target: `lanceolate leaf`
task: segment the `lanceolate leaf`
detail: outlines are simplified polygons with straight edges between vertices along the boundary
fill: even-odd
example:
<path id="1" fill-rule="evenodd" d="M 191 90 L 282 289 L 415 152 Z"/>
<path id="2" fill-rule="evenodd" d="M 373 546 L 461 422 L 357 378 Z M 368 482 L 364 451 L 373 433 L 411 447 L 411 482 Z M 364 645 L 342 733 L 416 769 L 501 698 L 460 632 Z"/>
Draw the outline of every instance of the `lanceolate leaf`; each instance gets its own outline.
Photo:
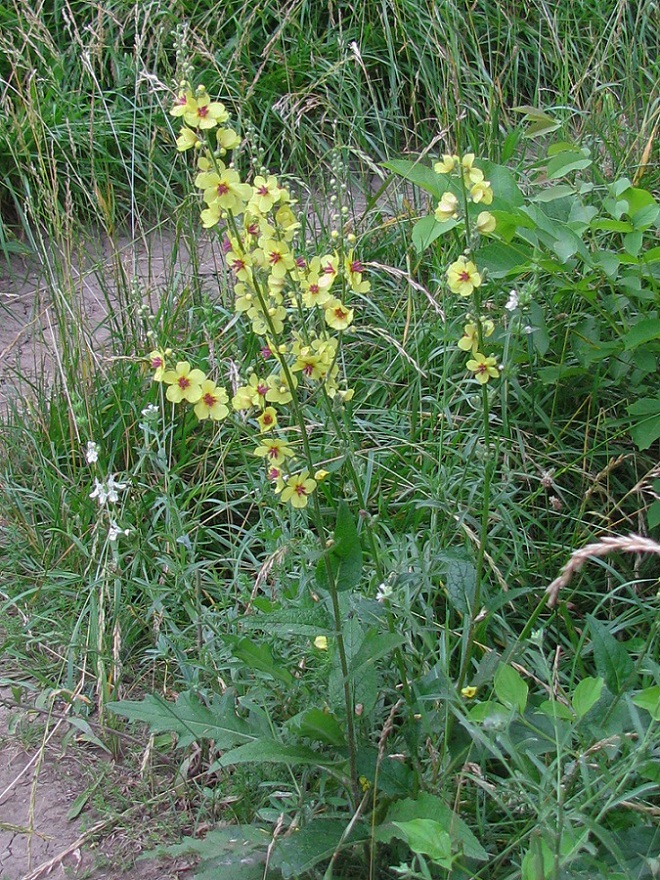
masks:
<path id="1" fill-rule="evenodd" d="M 216 700 L 211 708 L 206 707 L 193 692 L 183 692 L 175 704 L 166 701 L 156 695 L 148 695 L 141 701 L 131 701 L 125 700 L 107 704 L 110 710 L 131 720 L 146 723 L 153 732 L 175 732 L 178 736 L 178 745 L 182 747 L 201 739 L 213 739 L 219 749 L 228 749 L 238 744 L 251 741 L 254 737 L 248 724 L 237 716 L 234 710 L 233 699 L 230 694 Z"/>
<path id="2" fill-rule="evenodd" d="M 605 681 L 609 690 L 614 694 L 621 694 L 629 683 L 634 672 L 634 663 L 624 647 L 601 622 L 591 615 L 587 615 L 592 642 L 595 665 L 599 674 Z"/>
<path id="3" fill-rule="evenodd" d="M 330 759 L 306 746 L 286 744 L 273 740 L 263 738 L 242 745 L 225 753 L 214 766 L 219 768 L 244 763 L 278 763 L 292 766 L 299 765 L 308 765 L 322 767 L 338 766 L 344 763 L 343 759 Z"/>

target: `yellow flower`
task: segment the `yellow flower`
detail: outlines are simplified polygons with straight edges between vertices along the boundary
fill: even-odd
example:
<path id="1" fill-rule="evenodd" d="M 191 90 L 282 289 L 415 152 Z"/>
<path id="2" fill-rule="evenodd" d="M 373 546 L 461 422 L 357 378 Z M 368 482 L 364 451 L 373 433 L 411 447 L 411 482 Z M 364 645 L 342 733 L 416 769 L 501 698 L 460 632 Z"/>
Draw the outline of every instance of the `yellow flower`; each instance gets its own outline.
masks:
<path id="1" fill-rule="evenodd" d="M 307 506 L 309 496 L 315 489 L 317 484 L 315 480 L 310 478 L 307 470 L 303 470 L 300 474 L 289 477 L 281 494 L 281 499 L 283 503 L 290 502 L 294 508 L 302 509 Z"/>
<path id="2" fill-rule="evenodd" d="M 339 259 L 337 253 L 324 255 L 320 260 L 319 279 L 319 285 L 322 289 L 329 290 L 338 274 Z"/>
<path id="3" fill-rule="evenodd" d="M 228 395 L 224 389 L 216 386 L 213 380 L 207 379 L 201 383 L 201 397 L 194 407 L 194 411 L 198 419 L 202 420 L 209 419 L 216 421 L 224 419 L 230 411 L 226 405 L 228 401 Z"/>
<path id="4" fill-rule="evenodd" d="M 481 234 L 490 234 L 496 229 L 496 219 L 492 214 L 484 210 L 477 215 L 476 226 L 477 231 Z"/>
<path id="5" fill-rule="evenodd" d="M 232 128 L 218 128 L 216 132 L 216 138 L 218 146 L 221 151 L 228 151 L 233 150 L 240 146 L 241 140 L 237 133 Z"/>
<path id="6" fill-rule="evenodd" d="M 186 108 L 183 113 L 183 119 L 188 125 L 204 130 L 208 130 L 228 121 L 229 115 L 223 104 L 219 102 L 212 102 L 202 86 L 197 93 L 197 98 L 190 96 L 187 101 Z"/>
<path id="7" fill-rule="evenodd" d="M 265 380 L 259 378 L 256 374 L 252 373 L 249 377 L 247 385 L 238 388 L 232 400 L 232 407 L 237 411 L 247 410 L 253 407 L 263 406 L 269 386 Z"/>
<path id="8" fill-rule="evenodd" d="M 441 161 L 436 162 L 434 165 L 434 171 L 438 174 L 448 174 L 452 172 L 456 166 L 459 160 L 459 156 L 448 154 L 444 154 Z"/>
<path id="9" fill-rule="evenodd" d="M 257 418 L 260 427 L 260 431 L 264 433 L 274 429 L 277 425 L 277 411 L 272 407 L 266 407 L 262 413 Z"/>
<path id="10" fill-rule="evenodd" d="M 344 261 L 344 275 L 351 289 L 357 293 L 367 293 L 371 288 L 370 282 L 361 278 L 366 269 L 361 262 L 355 258 L 353 250 L 350 250 Z"/>
<path id="11" fill-rule="evenodd" d="M 254 451 L 255 456 L 264 458 L 269 467 L 274 466 L 276 467 L 283 463 L 286 458 L 294 455 L 294 453 L 285 440 L 269 439 L 263 438 L 259 446 Z"/>
<path id="12" fill-rule="evenodd" d="M 434 214 L 435 218 L 439 223 L 456 217 L 459 203 L 457 197 L 450 191 L 445 192 L 436 209 Z"/>
<path id="13" fill-rule="evenodd" d="M 152 350 L 149 355 L 149 360 L 151 368 L 155 371 L 152 380 L 156 382 L 162 382 L 164 374 L 166 370 L 166 353 L 161 350 Z"/>
<path id="14" fill-rule="evenodd" d="M 484 174 L 480 169 L 474 166 L 475 154 L 473 153 L 468 153 L 463 156 L 461 160 L 461 165 L 463 172 L 463 177 L 467 185 L 468 184 L 477 184 L 484 180 Z"/>
<path id="15" fill-rule="evenodd" d="M 459 349 L 466 351 L 472 351 L 473 354 L 476 354 L 479 342 L 478 337 L 478 326 L 474 323 L 467 323 L 464 327 L 464 336 L 459 340 L 458 345 Z"/>
<path id="16" fill-rule="evenodd" d="M 499 377 L 499 371 L 497 367 L 497 360 L 494 356 L 486 357 L 481 352 L 476 352 L 471 360 L 467 361 L 466 368 L 474 373 L 477 380 L 480 384 L 486 384 L 490 379 Z"/>
<path id="17" fill-rule="evenodd" d="M 354 314 L 354 310 L 347 308 L 338 298 L 332 298 L 324 304 L 324 312 L 326 324 L 336 330 L 341 331 L 347 329 L 353 321 Z"/>
<path id="18" fill-rule="evenodd" d="M 463 297 L 468 297 L 473 293 L 474 289 L 480 286 L 482 282 L 481 276 L 477 270 L 476 265 L 465 257 L 461 256 L 453 263 L 449 267 L 446 274 L 448 285 L 451 291 Z"/>
<path id="19" fill-rule="evenodd" d="M 167 399 L 174 403 L 179 403 L 185 400 L 190 403 L 197 403 L 202 395 L 202 384 L 206 378 L 205 374 L 199 369 L 191 369 L 190 364 L 184 361 L 176 364 L 175 370 L 166 371 L 162 378 L 163 382 L 169 385 L 166 394 Z"/>
<path id="20" fill-rule="evenodd" d="M 285 374 L 270 374 L 267 379 L 268 390 L 266 393 L 266 401 L 273 403 L 286 404 L 292 401 L 293 396 L 292 392 L 297 386 L 297 380 L 295 376 L 291 374 L 291 381 L 292 387 L 290 388 Z"/>
<path id="21" fill-rule="evenodd" d="M 493 191 L 488 181 L 480 181 L 473 185 L 470 190 L 470 195 L 471 199 L 475 204 L 482 203 L 485 205 L 490 205 L 493 200 Z"/>
<path id="22" fill-rule="evenodd" d="M 177 117 L 182 117 L 187 112 L 191 111 L 194 106 L 194 97 L 192 91 L 189 89 L 179 91 L 174 104 L 170 110 L 170 115 Z"/>
<path id="23" fill-rule="evenodd" d="M 325 480 L 328 475 L 328 471 L 324 469 L 319 469 L 314 473 L 314 478 L 317 482 L 321 482 Z"/>
<path id="24" fill-rule="evenodd" d="M 468 686 L 461 689 L 461 695 L 468 699 L 473 699 L 477 692 L 477 688 L 473 686 Z"/>
<path id="25" fill-rule="evenodd" d="M 178 151 L 183 152 L 193 148 L 197 148 L 201 147 L 201 143 L 196 133 L 191 129 L 184 126 L 181 130 L 179 136 L 176 141 L 176 146 Z"/>
<path id="26" fill-rule="evenodd" d="M 222 163 L 218 163 L 218 171 L 201 172 L 195 179 L 195 185 L 199 188 L 204 190 L 203 196 L 204 200 L 210 209 L 230 211 L 237 214 L 243 211 L 252 191 L 250 185 L 241 183 L 240 176 L 234 169 L 224 167 Z"/>
<path id="27" fill-rule="evenodd" d="M 280 190 L 276 176 L 269 175 L 267 179 L 262 176 L 255 177 L 253 184 L 253 193 L 249 205 L 249 209 L 255 214 L 266 214 L 271 210 L 275 203 L 280 200 Z"/>
<path id="28" fill-rule="evenodd" d="M 322 650 L 324 651 L 328 649 L 328 640 L 326 636 L 317 636 L 314 640 L 314 645 L 318 650 Z"/>
<path id="29" fill-rule="evenodd" d="M 283 279 L 288 272 L 295 269 L 295 261 L 285 242 L 279 241 L 275 239 L 260 239 L 259 243 L 263 250 L 264 258 L 267 265 L 272 276 L 278 279 Z"/>

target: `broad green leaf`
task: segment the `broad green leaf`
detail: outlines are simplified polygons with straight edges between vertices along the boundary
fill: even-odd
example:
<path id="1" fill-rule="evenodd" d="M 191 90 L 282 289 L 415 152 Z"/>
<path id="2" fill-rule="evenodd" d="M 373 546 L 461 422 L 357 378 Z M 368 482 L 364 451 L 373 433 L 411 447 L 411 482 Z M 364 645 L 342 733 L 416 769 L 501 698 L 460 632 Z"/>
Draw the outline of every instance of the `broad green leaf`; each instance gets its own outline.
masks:
<path id="1" fill-rule="evenodd" d="M 652 686 L 641 691 L 632 698 L 632 702 L 637 706 L 644 709 L 650 713 L 654 721 L 660 721 L 660 686 Z"/>
<path id="2" fill-rule="evenodd" d="M 522 714 L 526 708 L 529 689 L 519 673 L 512 667 L 506 664 L 501 664 L 498 668 L 494 678 L 494 686 L 495 692 L 499 700 L 506 706 L 512 709 L 516 709 Z"/>
<path id="3" fill-rule="evenodd" d="M 452 219 L 442 222 L 437 221 L 431 214 L 420 219 L 415 225 L 412 232 L 412 241 L 418 253 L 425 251 L 432 243 L 458 225 L 458 220 Z"/>
<path id="4" fill-rule="evenodd" d="M 456 848 L 461 850 L 467 858 L 483 861 L 488 860 L 489 855 L 465 822 L 440 798 L 428 793 L 421 793 L 417 799 L 409 798 L 397 801 L 389 808 L 385 821 L 375 829 L 375 840 L 387 844 L 395 837 L 400 837 L 399 830 L 395 827 L 395 823 L 404 823 L 419 819 L 432 819 L 457 843 Z"/>
<path id="5" fill-rule="evenodd" d="M 660 213 L 660 206 L 655 203 L 644 206 L 631 214 L 631 220 L 636 230 L 644 231 L 652 226 L 657 220 Z"/>
<path id="6" fill-rule="evenodd" d="M 502 278 L 514 272 L 519 272 L 528 268 L 532 264 L 533 252 L 531 248 L 524 244 L 506 244 L 497 242 L 481 247 L 475 255 L 476 262 L 479 269 L 487 269 L 490 276 L 494 278 Z"/>
<path id="7" fill-rule="evenodd" d="M 238 717 L 235 712 L 233 698 L 230 693 L 216 699 L 210 709 L 202 704 L 197 696 L 190 692 L 183 692 L 174 705 L 155 695 L 148 695 L 141 701 L 131 701 L 125 700 L 107 704 L 108 708 L 115 713 L 131 720 L 146 723 L 153 732 L 175 732 L 178 736 L 178 746 L 183 747 L 202 739 L 213 739 L 219 749 L 229 749 L 237 744 L 252 741 L 254 737 L 247 723 Z"/>
<path id="8" fill-rule="evenodd" d="M 418 818 L 405 822 L 393 822 L 394 826 L 401 832 L 409 847 L 414 853 L 426 855 L 439 866 L 450 870 L 454 859 L 452 855 L 452 841 L 450 836 L 436 820 Z"/>
<path id="9" fill-rule="evenodd" d="M 343 747 L 346 743 L 344 731 L 334 715 L 330 711 L 325 711 L 316 707 L 312 707 L 296 715 L 287 722 L 286 727 L 298 735 L 307 737 L 337 747 Z"/>
<path id="10" fill-rule="evenodd" d="M 264 870 L 268 847 L 271 842 L 271 835 L 264 830 L 251 825 L 243 824 L 209 831 L 203 838 L 186 837 L 181 843 L 158 847 L 146 855 L 175 857 L 185 855 L 194 855 L 201 861 L 195 871 L 195 880 L 263 880 Z"/>
<path id="11" fill-rule="evenodd" d="M 575 195 L 575 188 L 566 184 L 557 184 L 542 190 L 533 197 L 532 201 L 539 203 L 549 202 L 557 199 Z"/>
<path id="12" fill-rule="evenodd" d="M 560 178 L 573 171 L 585 169 L 592 165 L 592 159 L 586 156 L 581 152 L 575 152 L 567 151 L 559 154 L 550 159 L 547 164 L 546 169 L 547 176 L 549 180 Z"/>
<path id="13" fill-rule="evenodd" d="M 634 672 L 634 663 L 625 648 L 599 620 L 592 615 L 587 615 L 592 642 L 595 665 L 599 676 L 603 678 L 609 690 L 616 695 L 622 693 L 629 684 Z"/>
<path id="14" fill-rule="evenodd" d="M 335 587 L 339 593 L 356 587 L 362 576 L 362 553 L 361 544 L 355 521 L 346 502 L 342 500 L 339 504 L 333 544 L 319 561 L 316 570 L 316 580 L 323 589 L 329 589 L 328 578 L 328 564 L 330 567 Z"/>
<path id="15" fill-rule="evenodd" d="M 660 525 L 660 500 L 654 500 L 651 504 L 647 512 L 647 521 L 649 529 L 653 529 Z"/>
<path id="16" fill-rule="evenodd" d="M 628 406 L 628 412 L 632 419 L 632 424 L 630 430 L 633 440 L 640 450 L 645 450 L 653 443 L 660 438 L 660 398 L 643 398 Z"/>
<path id="17" fill-rule="evenodd" d="M 642 247 L 643 241 L 643 232 L 633 232 L 624 236 L 623 243 L 624 249 L 626 253 L 634 257 L 638 257 Z"/>
<path id="18" fill-rule="evenodd" d="M 275 740 L 262 738 L 245 744 L 226 752 L 213 766 L 216 768 L 245 763 L 253 763 L 257 764 L 270 763 L 284 764 L 289 766 L 306 765 L 321 767 L 337 766 L 343 763 L 343 759 L 330 759 L 306 746 L 281 743 Z"/>
<path id="19" fill-rule="evenodd" d="M 387 655 L 406 642 L 406 637 L 396 633 L 382 632 L 375 628 L 371 628 L 367 633 L 357 653 L 352 659 L 349 665 L 349 676 L 355 679 L 365 666 L 372 665 L 379 659 Z"/>
<path id="20" fill-rule="evenodd" d="M 450 180 L 448 175 L 438 175 L 432 168 L 418 161 L 400 160 L 392 160 L 382 164 L 387 168 L 417 186 L 428 192 L 439 201 L 444 193 L 449 189 Z"/>
<path id="21" fill-rule="evenodd" d="M 578 718 L 583 718 L 598 701 L 600 698 L 604 682 L 603 678 L 585 677 L 576 687 L 571 700 L 572 705 Z"/>
<path id="22" fill-rule="evenodd" d="M 544 840 L 538 838 L 533 840 L 528 851 L 523 858 L 521 868 L 521 876 L 522 880 L 537 880 L 551 876 L 554 862 L 554 855 Z"/>
<path id="23" fill-rule="evenodd" d="M 504 166 L 493 163 L 487 160 L 481 161 L 477 160 L 476 164 L 483 172 L 493 191 L 493 201 L 489 209 L 496 210 L 508 210 L 522 206 L 525 200 L 523 195 L 517 184 L 516 179 L 510 170 Z"/>
<path id="24" fill-rule="evenodd" d="M 247 668 L 263 672 L 286 684 L 291 684 L 294 680 L 290 672 L 285 668 L 277 664 L 272 655 L 269 645 L 265 641 L 258 644 L 246 637 L 239 639 L 232 637 L 225 640 L 229 642 L 233 656 L 242 661 Z"/>
<path id="25" fill-rule="evenodd" d="M 321 604 L 317 603 L 312 608 L 292 608 L 278 609 L 265 613 L 249 615 L 241 619 L 241 626 L 246 629 L 255 629 L 262 630 L 274 635 L 292 636 L 297 635 L 313 637 L 323 634 L 327 635 L 334 634 L 335 630 L 334 625 L 327 611 Z"/>
<path id="26" fill-rule="evenodd" d="M 545 700 L 539 706 L 539 710 L 545 715 L 551 718 L 558 718 L 562 720 L 574 721 L 575 716 L 571 708 L 556 700 Z"/>
<path id="27" fill-rule="evenodd" d="M 347 821 L 333 818 L 323 819 L 319 818 L 313 820 L 295 833 L 284 836 L 277 841 L 270 863 L 272 868 L 281 872 L 284 879 L 297 878 L 307 874 L 318 864 L 333 857 L 338 850 L 363 842 L 369 838 L 369 828 L 363 823 L 357 823 L 346 837 Z"/>
<path id="28" fill-rule="evenodd" d="M 445 563 L 443 578 L 449 602 L 453 608 L 463 615 L 469 612 L 474 599 L 476 580 L 476 570 L 472 561 L 459 553 L 450 551 L 446 551 L 438 555 L 438 560 Z"/>
<path id="29" fill-rule="evenodd" d="M 638 320 L 624 337 L 624 346 L 627 351 L 635 348 L 640 345 L 656 340 L 660 341 L 660 318 Z"/>
<path id="30" fill-rule="evenodd" d="M 468 718 L 472 721 L 479 723 L 493 719 L 500 719 L 503 723 L 506 722 L 510 714 L 507 708 L 499 702 L 492 700 L 489 700 L 479 703 L 471 707 L 468 712 Z"/>

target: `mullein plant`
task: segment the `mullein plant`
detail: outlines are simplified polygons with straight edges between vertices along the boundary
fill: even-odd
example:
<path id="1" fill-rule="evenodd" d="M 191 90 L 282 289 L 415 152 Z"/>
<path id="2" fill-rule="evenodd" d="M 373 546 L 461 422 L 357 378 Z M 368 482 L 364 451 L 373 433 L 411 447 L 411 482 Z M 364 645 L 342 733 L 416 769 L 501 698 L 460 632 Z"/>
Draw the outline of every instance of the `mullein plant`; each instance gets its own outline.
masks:
<path id="1" fill-rule="evenodd" d="M 260 340 L 258 362 L 249 365 L 231 400 L 226 389 L 187 360 L 174 361 L 170 350 L 154 349 L 149 356 L 154 380 L 167 386 L 166 399 L 175 405 L 191 405 L 198 420 L 222 421 L 233 411 L 241 414 L 255 430 L 254 456 L 263 461 L 265 472 L 281 502 L 303 509 L 327 472 L 315 466 L 308 441 L 302 407 L 309 400 L 322 398 L 339 405 L 353 396 L 340 373 L 339 358 L 341 334 L 353 324 L 355 310 L 345 301 L 353 293 L 363 294 L 371 288 L 364 267 L 351 248 L 345 251 L 339 238 L 338 249 L 309 258 L 297 252 L 295 245 L 300 226 L 293 209 L 296 202 L 273 174 L 263 171 L 247 183 L 227 156 L 242 143 L 236 131 L 229 126 L 229 115 L 223 103 L 211 100 L 205 88 L 183 84 L 169 113 L 183 122 L 176 144 L 180 152 L 194 151 L 197 173 L 194 181 L 201 194 L 200 222 L 205 229 L 219 229 L 227 269 L 233 280 L 234 309 Z M 302 444 L 292 445 L 292 435 L 302 436 Z"/>
<path id="2" fill-rule="evenodd" d="M 457 346 L 466 356 L 465 368 L 476 383 L 481 386 L 484 441 L 486 456 L 481 517 L 481 531 L 476 563 L 476 579 L 472 613 L 457 685 L 461 693 L 471 690 L 463 686 L 470 671 L 476 624 L 481 618 L 480 610 L 490 511 L 490 486 L 495 467 L 491 440 L 488 384 L 499 379 L 502 367 L 493 351 L 490 341 L 496 330 L 495 320 L 484 314 L 484 292 L 487 285 L 487 276 L 477 268 L 473 255 L 481 238 L 494 232 L 497 224 L 495 216 L 487 210 L 479 210 L 491 206 L 494 196 L 493 190 L 482 169 L 478 166 L 475 154 L 467 153 L 462 155 L 446 154 L 434 166 L 435 173 L 447 179 L 449 185 L 434 210 L 435 220 L 463 233 L 463 253 L 445 269 L 445 282 L 450 292 L 466 303 L 462 336 L 456 341 Z"/>
<path id="3" fill-rule="evenodd" d="M 200 193 L 200 219 L 202 228 L 219 232 L 237 320 L 244 321 L 257 339 L 255 358 L 237 369 L 241 378 L 232 375 L 232 396 L 221 383 L 185 358 L 177 359 L 169 348 L 156 348 L 148 355 L 154 381 L 165 387 L 164 397 L 176 407 L 192 407 L 198 419 L 220 422 L 234 414 L 254 437 L 253 456 L 262 463 L 264 474 L 280 503 L 300 512 L 308 508 L 317 536 L 328 596 L 335 624 L 335 637 L 342 678 L 353 805 L 362 797 L 357 766 L 354 693 L 344 639 L 336 572 L 328 555 L 328 534 L 319 500 L 318 484 L 329 475 L 317 459 L 310 438 L 310 407 L 322 407 L 335 427 L 340 430 L 342 408 L 353 396 L 340 367 L 342 336 L 352 326 L 356 312 L 351 300 L 370 291 L 365 267 L 354 251 L 354 236 L 338 229 L 331 234 L 334 249 L 308 256 L 297 251 L 297 240 L 301 227 L 294 212 L 295 200 L 275 175 L 262 168 L 248 183 L 229 157 L 240 145 L 240 138 L 229 125 L 229 114 L 221 102 L 211 100 L 203 85 L 195 89 L 184 82 L 170 111 L 182 124 L 176 143 L 178 151 L 193 154 L 197 172 L 194 182 Z M 349 455 L 345 462 L 359 500 L 362 494 Z"/>

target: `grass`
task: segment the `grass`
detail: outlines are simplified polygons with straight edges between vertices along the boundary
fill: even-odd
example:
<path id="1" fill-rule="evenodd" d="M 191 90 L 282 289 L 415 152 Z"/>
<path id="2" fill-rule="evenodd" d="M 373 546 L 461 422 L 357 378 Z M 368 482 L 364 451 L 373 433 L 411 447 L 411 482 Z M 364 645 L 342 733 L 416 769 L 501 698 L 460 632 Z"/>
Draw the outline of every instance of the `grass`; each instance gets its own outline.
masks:
<path id="1" fill-rule="evenodd" d="M 657 561 L 653 555 L 597 556 L 564 588 L 556 609 L 546 607 L 543 592 L 575 550 L 607 536 L 658 532 L 657 262 L 642 259 L 657 245 L 658 40 L 653 2 L 530 3 L 523 12 L 509 3 L 240 3 L 49 3 L 33 12 L 18 2 L 0 12 L 1 142 L 0 241 L 9 269 L 20 255 L 43 274 L 42 302 L 53 328 L 52 375 L 25 376 L 30 394 L 10 402 L 3 417 L 0 463 L 4 650 L 40 685 L 82 694 L 111 739 L 120 721 L 107 705 L 122 699 L 123 715 L 179 737 L 182 768 L 198 753 L 212 772 L 195 796 L 201 815 L 234 820 L 255 853 L 251 876 L 492 877 L 652 877 L 657 809 Z M 233 156 L 241 170 L 271 168 L 298 195 L 308 252 L 356 246 L 373 288 L 353 294 L 356 324 L 343 338 L 340 361 L 356 394 L 347 409 L 328 407 L 319 396 L 303 403 L 296 436 L 328 472 L 308 518 L 279 504 L 258 472 L 250 422 L 231 416 L 220 428 L 166 403 L 163 386 L 148 379 L 143 358 L 157 344 L 230 384 L 262 346 L 234 311 L 232 286 L 213 236 L 202 236 L 186 163 L 174 150 L 170 106 L 177 82 L 191 67 L 225 103 L 245 141 Z M 491 343 L 505 367 L 496 383 L 467 383 L 461 339 L 468 306 L 445 285 L 446 268 L 466 244 L 456 230 L 430 248 L 414 247 L 418 220 L 438 204 L 418 169 L 454 149 L 509 166 L 512 177 L 491 166 L 498 224 L 510 224 L 526 260 L 513 266 L 506 238 L 480 252 L 490 280 L 469 308 L 498 323 Z M 232 844 L 218 834 L 184 844 L 202 857 L 199 877 L 233 863 Z M 125 487 L 112 510 L 89 497 L 95 481 L 113 474 Z M 633 178 L 648 220 L 616 206 L 627 190 Z M 271 742 L 295 750 L 311 746 L 319 761 L 283 762 Z M 262 752 L 242 764 L 236 730 Z M 84 459 L 88 441 L 99 444 L 99 462 Z M 419 165 L 381 164 L 422 153 Z M 331 643 L 327 652 L 313 643 L 325 631 Z M 521 305 L 503 306 L 515 285 Z M 89 285 L 100 305 L 89 318 Z M 346 846 L 348 831 L 365 845 Z"/>

